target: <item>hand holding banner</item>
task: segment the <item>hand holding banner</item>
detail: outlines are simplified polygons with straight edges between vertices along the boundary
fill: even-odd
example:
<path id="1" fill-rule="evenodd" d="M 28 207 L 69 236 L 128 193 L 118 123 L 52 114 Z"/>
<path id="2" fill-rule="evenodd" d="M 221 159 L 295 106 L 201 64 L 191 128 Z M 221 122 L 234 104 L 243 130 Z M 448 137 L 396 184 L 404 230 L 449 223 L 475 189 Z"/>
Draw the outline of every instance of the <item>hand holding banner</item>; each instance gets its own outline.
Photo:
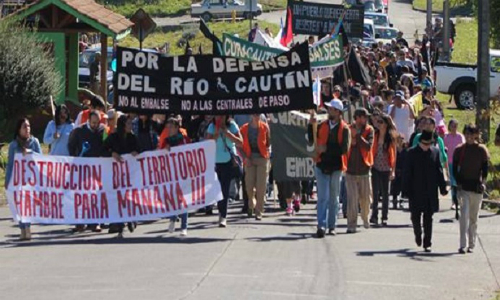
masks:
<path id="1" fill-rule="evenodd" d="M 302 44 L 281 55 L 262 62 L 242 60 L 230 57 L 218 57 L 207 55 L 166 57 L 157 54 L 119 47 L 117 51 L 118 64 L 115 79 L 117 109 L 125 112 L 150 113 L 228 114 L 243 114 L 264 113 L 302 109 L 309 109 L 314 107 L 311 91 L 312 82 L 307 44 Z"/>
<path id="2" fill-rule="evenodd" d="M 162 150 L 146 152 L 135 157 L 123 155 L 123 161 L 118 162 L 111 158 L 90 158 L 17 154 L 15 158 L 12 178 L 7 191 L 8 202 L 15 221 L 48 224 L 81 224 L 120 223 L 163 218 L 195 210 L 213 204 L 222 199 L 222 195 L 215 171 L 215 141 L 206 141 L 200 143 L 190 144 L 172 148 L 169 152 Z"/>

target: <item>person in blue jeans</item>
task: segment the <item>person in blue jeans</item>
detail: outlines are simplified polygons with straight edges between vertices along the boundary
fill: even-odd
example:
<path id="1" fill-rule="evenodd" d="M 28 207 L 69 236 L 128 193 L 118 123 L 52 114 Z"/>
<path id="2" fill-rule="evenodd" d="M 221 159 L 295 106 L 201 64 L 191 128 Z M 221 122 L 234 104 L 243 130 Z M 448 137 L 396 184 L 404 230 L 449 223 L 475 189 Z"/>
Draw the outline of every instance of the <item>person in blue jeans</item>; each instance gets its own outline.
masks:
<path id="1" fill-rule="evenodd" d="M 209 126 L 207 130 L 207 139 L 214 139 L 216 142 L 216 172 L 221 186 L 221 190 L 223 195 L 223 199 L 217 203 L 219 214 L 219 227 L 227 227 L 227 209 L 231 180 L 235 179 L 237 176 L 234 171 L 234 167 L 232 161 L 232 157 L 238 155 L 236 151 L 236 146 L 241 147 L 243 140 L 238 126 L 235 121 L 228 116 L 216 116 L 214 120 Z"/>
<path id="2" fill-rule="evenodd" d="M 16 153 L 21 153 L 24 155 L 32 153 L 42 153 L 40 145 L 39 140 L 31 135 L 31 129 L 29 120 L 26 118 L 22 118 L 18 120 L 15 129 L 14 140 L 9 144 L 8 155 L 8 159 L 5 180 L 5 189 L 7 189 L 12 175 L 14 163 L 14 158 Z M 19 226 L 21 230 L 20 240 L 30 240 L 31 236 L 30 223 L 19 222 Z"/>
<path id="3" fill-rule="evenodd" d="M 348 125 L 342 120 L 343 105 L 341 101 L 337 99 L 324 103 L 328 110 L 328 120 L 319 125 L 317 129 L 316 155 L 316 164 L 315 171 L 317 183 L 317 194 L 318 198 L 317 211 L 317 238 L 324 238 L 327 227 L 330 235 L 336 235 L 335 230 L 339 205 L 340 183 L 342 172 L 346 170 L 347 166 L 347 153 L 350 146 L 350 142 L 351 136 Z M 309 134 L 309 140 L 313 142 L 312 133 L 312 128 L 316 122 L 313 114 L 310 119 Z"/>

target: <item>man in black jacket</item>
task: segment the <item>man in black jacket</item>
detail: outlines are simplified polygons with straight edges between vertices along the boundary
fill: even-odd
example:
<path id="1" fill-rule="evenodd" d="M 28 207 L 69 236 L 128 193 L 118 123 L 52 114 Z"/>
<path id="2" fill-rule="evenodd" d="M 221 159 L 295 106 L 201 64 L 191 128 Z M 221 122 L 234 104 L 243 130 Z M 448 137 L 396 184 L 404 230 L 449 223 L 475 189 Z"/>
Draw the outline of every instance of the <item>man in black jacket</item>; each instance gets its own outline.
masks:
<path id="1" fill-rule="evenodd" d="M 388 55 L 390 59 L 390 63 L 385 67 L 386 71 L 389 89 L 395 90 L 396 88 L 397 81 L 398 81 L 401 75 L 401 68 L 397 64 L 396 54 L 392 52 L 391 51 Z"/>
<path id="2" fill-rule="evenodd" d="M 76 157 L 101 157 L 103 154 L 103 143 L 105 131 L 104 125 L 100 124 L 100 114 L 96 111 L 90 111 L 88 123 L 75 129 L 70 136 L 68 143 L 68 147 L 70 155 Z M 91 224 L 87 227 L 94 232 L 101 232 L 100 224 Z M 74 230 L 74 232 L 84 232 L 84 225 L 77 225 Z"/>
<path id="3" fill-rule="evenodd" d="M 69 151 L 71 156 L 78 157 L 78 156 L 85 157 L 99 157 L 103 155 L 103 143 L 105 131 L 105 127 L 100 124 L 100 114 L 96 111 L 92 111 L 89 116 L 88 122 L 84 125 L 75 129 L 72 133 L 69 139 L 68 146 Z"/>
<path id="4" fill-rule="evenodd" d="M 403 184 L 403 190 L 409 199 L 410 208 L 416 244 L 422 246 L 422 231 L 421 220 L 423 215 L 424 236 L 423 245 L 425 252 L 431 252 L 432 226 L 433 214 L 439 210 L 439 203 L 438 188 L 443 196 L 447 195 L 446 184 L 440 159 L 440 154 L 438 149 L 432 145 L 433 141 L 433 133 L 430 131 L 423 131 L 418 145 L 409 150 L 406 157 L 406 165 L 404 169 Z"/>

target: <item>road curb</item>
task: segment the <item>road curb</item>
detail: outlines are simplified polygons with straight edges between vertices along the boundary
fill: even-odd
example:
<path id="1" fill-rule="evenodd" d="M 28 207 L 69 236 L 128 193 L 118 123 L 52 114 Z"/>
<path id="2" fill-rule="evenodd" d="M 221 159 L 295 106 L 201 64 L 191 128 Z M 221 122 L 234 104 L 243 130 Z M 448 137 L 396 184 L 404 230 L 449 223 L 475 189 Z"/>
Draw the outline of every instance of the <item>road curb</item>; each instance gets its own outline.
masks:
<path id="1" fill-rule="evenodd" d="M 482 202 L 482 208 L 484 208 L 487 204 L 490 209 L 493 208 L 500 208 L 500 201 L 499 201 L 484 199 Z"/>
<path id="2" fill-rule="evenodd" d="M 425 9 L 416 8 L 413 4 L 412 2 L 412 9 L 415 11 L 426 13 L 428 11 Z M 432 14 L 439 14 L 443 12 L 441 11 L 434 11 L 433 9 Z"/>

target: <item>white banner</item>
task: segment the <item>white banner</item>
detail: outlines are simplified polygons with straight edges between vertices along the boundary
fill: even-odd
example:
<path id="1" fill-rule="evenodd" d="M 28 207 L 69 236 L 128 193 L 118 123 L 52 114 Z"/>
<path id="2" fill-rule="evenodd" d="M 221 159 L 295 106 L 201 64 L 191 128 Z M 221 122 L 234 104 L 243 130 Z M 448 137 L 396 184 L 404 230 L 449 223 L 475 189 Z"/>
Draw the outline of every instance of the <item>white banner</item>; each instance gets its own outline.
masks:
<path id="1" fill-rule="evenodd" d="M 215 144 L 213 140 L 171 148 L 171 151 L 161 150 L 143 153 L 137 156 L 123 155 L 123 161 L 119 162 L 111 158 L 88 158 L 16 154 L 13 171 L 7 193 L 10 209 L 16 221 L 49 224 L 80 224 L 119 223 L 163 218 L 195 210 L 213 204 L 223 198 L 215 171 Z"/>

